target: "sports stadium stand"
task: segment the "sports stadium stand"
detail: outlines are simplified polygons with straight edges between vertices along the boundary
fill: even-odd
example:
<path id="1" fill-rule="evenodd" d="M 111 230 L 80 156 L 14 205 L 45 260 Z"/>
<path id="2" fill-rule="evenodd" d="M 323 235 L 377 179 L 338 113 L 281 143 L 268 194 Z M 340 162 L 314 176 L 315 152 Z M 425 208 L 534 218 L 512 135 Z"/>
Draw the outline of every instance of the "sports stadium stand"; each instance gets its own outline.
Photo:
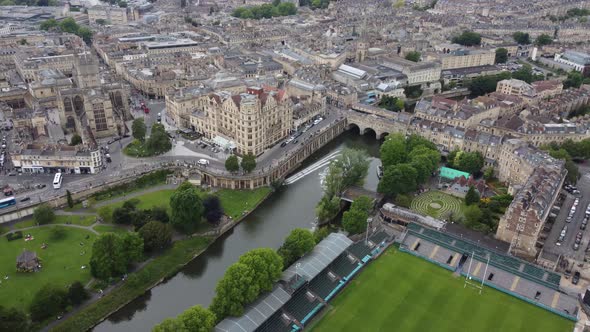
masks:
<path id="1" fill-rule="evenodd" d="M 355 275 L 365 266 L 367 262 L 374 258 L 388 245 L 390 237 L 385 231 L 379 231 L 370 236 L 366 244 L 364 240 L 354 243 L 345 235 L 338 233 L 332 233 L 318 244 L 312 252 L 297 261 L 284 272 L 280 280 L 271 293 L 266 294 L 254 303 L 246 308 L 244 317 L 227 317 L 215 327 L 215 332 L 277 332 L 288 331 L 293 332 L 301 330 L 348 282 Z"/>
<path id="2" fill-rule="evenodd" d="M 421 257 L 438 264 L 448 269 L 480 281 L 484 280 L 484 284 L 574 320 L 578 310 L 578 303 L 577 299 L 562 292 L 559 287 L 561 276 L 557 274 L 511 256 L 483 247 L 451 234 L 437 231 L 411 222 L 407 227 L 407 232 L 401 243 L 401 250 Z"/>

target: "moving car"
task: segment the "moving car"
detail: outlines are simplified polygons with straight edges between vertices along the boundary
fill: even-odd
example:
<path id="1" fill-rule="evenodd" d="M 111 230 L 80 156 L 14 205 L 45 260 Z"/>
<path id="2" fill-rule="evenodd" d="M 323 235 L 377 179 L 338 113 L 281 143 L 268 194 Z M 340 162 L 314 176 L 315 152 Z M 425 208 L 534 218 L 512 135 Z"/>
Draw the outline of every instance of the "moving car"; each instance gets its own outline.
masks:
<path id="1" fill-rule="evenodd" d="M 30 199 L 30 197 L 24 197 L 20 199 L 20 203 L 21 202 L 29 201 Z"/>
<path id="2" fill-rule="evenodd" d="M 577 285 L 579 281 L 580 277 L 580 272 L 578 271 L 577 270 L 574 274 L 573 278 L 572 279 L 572 284 Z"/>

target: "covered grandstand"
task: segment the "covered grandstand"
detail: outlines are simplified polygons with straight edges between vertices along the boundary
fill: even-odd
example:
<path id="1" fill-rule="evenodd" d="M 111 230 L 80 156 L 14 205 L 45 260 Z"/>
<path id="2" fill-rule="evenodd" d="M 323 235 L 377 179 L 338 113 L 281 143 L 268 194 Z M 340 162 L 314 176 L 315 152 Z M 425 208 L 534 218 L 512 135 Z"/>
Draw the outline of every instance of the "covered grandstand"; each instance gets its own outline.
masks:
<path id="1" fill-rule="evenodd" d="M 263 296 L 253 304 L 247 307 L 243 316 L 226 318 L 215 327 L 215 332 L 279 332 L 283 331 L 290 332 L 302 330 L 307 323 L 326 306 L 327 302 L 331 300 L 370 260 L 374 258 L 387 246 L 390 236 L 382 230 L 371 235 L 367 244 L 364 240 L 354 243 L 342 233 L 332 233 L 318 244 L 313 251 L 296 262 L 285 271 L 273 291 Z"/>
<path id="2" fill-rule="evenodd" d="M 407 232 L 401 243 L 400 249 L 428 260 L 442 267 L 473 279 L 483 281 L 487 285 L 575 321 L 578 310 L 578 303 L 577 299 L 562 292 L 559 287 L 561 278 L 559 274 L 549 271 L 530 263 L 484 247 L 451 234 L 445 233 L 416 224 L 412 223 L 407 226 Z"/>

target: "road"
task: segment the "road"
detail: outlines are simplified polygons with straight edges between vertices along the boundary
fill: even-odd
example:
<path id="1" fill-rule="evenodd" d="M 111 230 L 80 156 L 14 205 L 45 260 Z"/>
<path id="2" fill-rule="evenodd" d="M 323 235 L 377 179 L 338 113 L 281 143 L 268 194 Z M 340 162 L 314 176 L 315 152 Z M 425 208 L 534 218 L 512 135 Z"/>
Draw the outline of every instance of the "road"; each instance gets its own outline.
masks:
<path id="1" fill-rule="evenodd" d="M 111 181 L 115 178 L 141 173 L 151 169 L 159 168 L 162 164 L 173 162 L 194 165 L 201 158 L 207 159 L 210 163 L 207 167 L 214 169 L 218 173 L 228 173 L 225 169 L 225 160 L 229 154 L 222 151 L 213 151 L 211 147 L 203 148 L 194 141 L 186 140 L 176 133 L 175 128 L 167 123 L 166 119 L 165 104 L 163 100 L 149 100 L 137 95 L 132 97 L 131 112 L 134 117 L 144 117 L 148 131 L 157 121 L 157 114 L 161 113 L 162 121 L 167 129 L 173 136 L 173 146 L 172 150 L 163 155 L 149 158 L 134 158 L 126 156 L 122 153 L 122 148 L 132 141 L 131 135 L 115 142 L 111 139 L 102 139 L 97 142 L 102 147 L 108 147 L 112 162 L 104 164 L 104 168 L 98 174 L 65 174 L 62 185 L 60 189 L 54 189 L 52 185 L 54 174 L 17 174 L 14 171 L 12 177 L 6 172 L 0 172 L 0 184 L 7 185 L 19 190 L 16 195 L 17 205 L 4 211 L 13 210 L 56 198 L 65 195 L 66 189 L 75 192 Z M 330 109 L 321 122 L 300 135 L 297 139 L 297 143 L 290 143 L 283 147 L 280 146 L 282 141 L 278 143 L 257 157 L 257 166 L 254 172 L 267 171 L 273 164 L 293 153 L 307 140 L 330 125 L 341 116 L 336 109 Z M 145 100 L 151 112 L 146 114 L 138 108 L 139 103 Z M 37 184 L 43 184 L 47 187 L 40 189 L 34 189 Z M 13 132 L 8 132 L 9 150 L 12 143 L 10 135 Z M 129 121 L 128 125 L 130 129 L 132 121 Z M 24 197 L 30 199 L 21 202 Z"/>
<path id="2" fill-rule="evenodd" d="M 567 257 L 573 258 L 577 260 L 583 260 L 586 247 L 588 246 L 590 239 L 590 226 L 583 231 L 580 229 L 583 218 L 584 219 L 586 207 L 590 204 L 590 170 L 585 167 L 580 167 L 581 176 L 576 185 L 582 194 L 578 196 L 580 200 L 575 213 L 570 223 L 566 223 L 566 219 L 573 204 L 575 197 L 564 190 L 562 192 L 566 197 L 547 239 L 544 246 L 544 250 Z M 583 237 L 579 250 L 572 249 L 577 232 L 583 232 Z M 568 228 L 564 242 L 559 246 L 555 245 L 562 230 L 566 224 Z"/>

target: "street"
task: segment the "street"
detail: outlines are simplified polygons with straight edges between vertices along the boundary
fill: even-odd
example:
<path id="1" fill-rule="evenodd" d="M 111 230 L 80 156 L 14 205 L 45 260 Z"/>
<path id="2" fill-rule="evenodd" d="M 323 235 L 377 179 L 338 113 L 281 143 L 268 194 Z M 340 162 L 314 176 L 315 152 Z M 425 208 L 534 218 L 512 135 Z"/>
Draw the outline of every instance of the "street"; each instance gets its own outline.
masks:
<path id="1" fill-rule="evenodd" d="M 590 227 L 585 230 L 581 230 L 580 227 L 585 215 L 586 208 L 590 202 L 590 173 L 587 167 L 581 166 L 579 168 L 582 175 L 576 185 L 582 194 L 575 196 L 570 194 L 563 190 L 561 191 L 566 197 L 547 239 L 544 246 L 544 250 L 550 252 L 579 260 L 583 260 L 586 248 L 590 240 L 589 229 Z M 570 223 L 565 222 L 576 197 L 579 197 L 579 202 L 574 215 Z M 583 236 L 582 241 L 578 250 L 573 249 L 577 232 L 583 232 Z M 561 232 L 565 225 L 567 225 L 567 231 L 564 241 L 558 246 L 556 244 Z"/>

